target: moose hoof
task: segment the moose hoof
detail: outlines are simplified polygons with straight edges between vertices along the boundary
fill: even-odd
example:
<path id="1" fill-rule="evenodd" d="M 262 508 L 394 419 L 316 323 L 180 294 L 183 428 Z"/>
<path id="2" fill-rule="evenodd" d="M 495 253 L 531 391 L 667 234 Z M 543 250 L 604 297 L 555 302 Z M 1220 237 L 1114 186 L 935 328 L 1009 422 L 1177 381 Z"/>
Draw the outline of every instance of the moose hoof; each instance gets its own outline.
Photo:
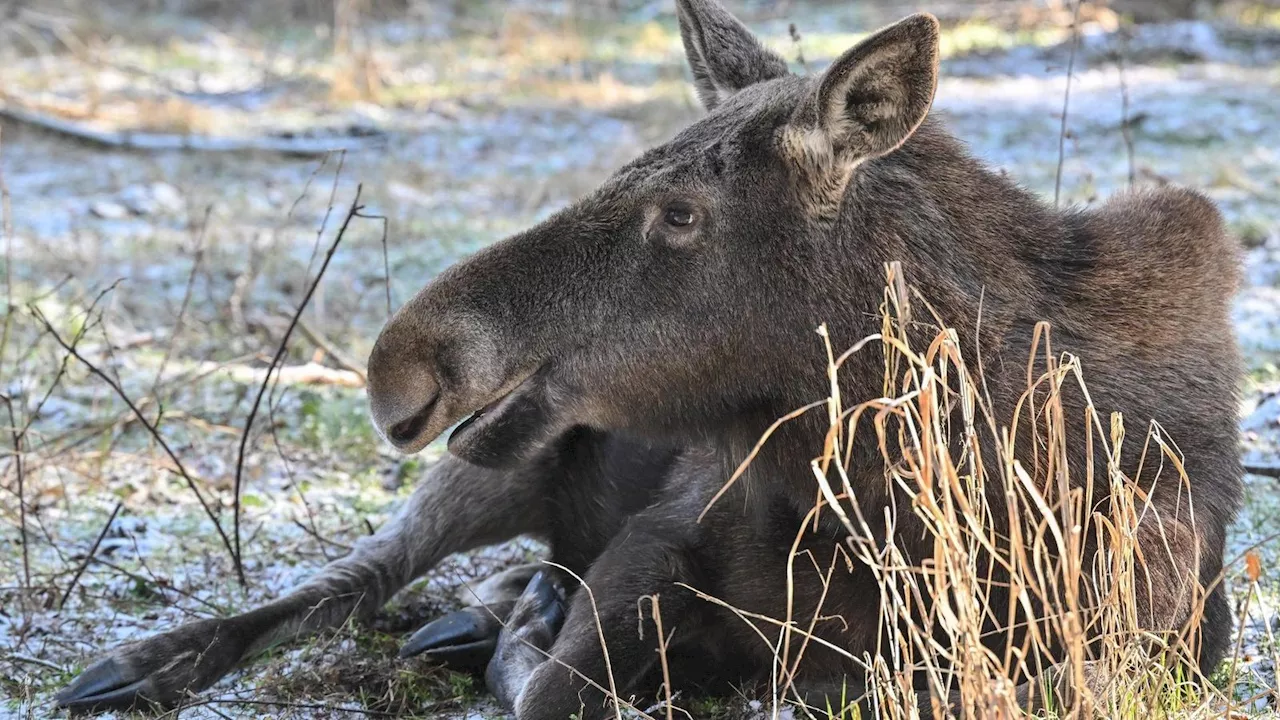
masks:
<path id="1" fill-rule="evenodd" d="M 544 570 L 538 572 L 532 577 L 512 611 L 507 630 L 523 637 L 526 642 L 531 642 L 547 650 L 564 623 L 566 614 L 566 593 L 556 574 Z"/>
<path id="2" fill-rule="evenodd" d="M 74 713 L 83 713 L 171 706 L 214 683 L 234 667 L 250 644 L 252 637 L 238 620 L 207 619 L 187 624 L 172 631 L 120 647 L 89 667 L 55 696 L 55 704 Z"/>
<path id="3" fill-rule="evenodd" d="M 55 696 L 55 704 L 74 713 L 114 710 L 127 710 L 150 703 L 146 698 L 148 686 L 146 679 L 134 679 L 133 675 L 124 670 L 113 658 L 107 658 L 92 665 Z"/>
<path id="4" fill-rule="evenodd" d="M 494 653 L 502 627 L 514 604 L 514 600 L 485 606 L 473 606 L 449 614 L 430 622 L 415 632 L 401 648 L 399 655 L 402 659 L 424 654 L 430 660 L 442 662 L 458 670 L 482 671 L 488 664 Z"/>
<path id="5" fill-rule="evenodd" d="M 494 655 L 485 672 L 486 685 L 505 709 L 513 710 L 532 673 L 546 658 L 566 619 L 566 594 L 557 574 L 543 570 L 535 574 L 516 603 L 508 622 L 501 632 Z"/>

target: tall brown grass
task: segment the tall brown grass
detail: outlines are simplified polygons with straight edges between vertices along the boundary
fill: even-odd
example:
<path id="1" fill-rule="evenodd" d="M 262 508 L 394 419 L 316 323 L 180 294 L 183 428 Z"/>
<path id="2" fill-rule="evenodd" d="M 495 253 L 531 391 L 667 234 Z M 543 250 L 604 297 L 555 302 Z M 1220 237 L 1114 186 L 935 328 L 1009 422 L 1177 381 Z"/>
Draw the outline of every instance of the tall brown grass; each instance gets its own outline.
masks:
<path id="1" fill-rule="evenodd" d="M 1156 423 L 1133 433 L 1119 414 L 1105 416 L 1092 404 L 1079 358 L 1053 352 L 1050 327 L 1038 325 L 1028 368 L 1027 385 L 1013 417 L 997 418 L 981 374 L 981 357 L 967 358 L 958 338 L 906 283 L 897 264 L 888 266 L 881 330 L 837 357 L 824 328 L 818 328 L 827 351 L 830 394 L 825 403 L 830 428 L 811 467 L 821 496 L 813 512 L 834 513 L 847 531 L 846 554 L 875 574 L 884 611 L 878 656 L 853 658 L 864 670 L 865 696 L 846 698 L 847 705 L 806 709 L 817 717 L 1024 717 L 1031 695 L 1038 699 L 1038 715 L 1052 717 L 1222 717 L 1230 714 L 1227 698 L 1194 669 L 1198 610 L 1182 632 L 1157 634 L 1140 627 L 1136 583 L 1144 582 L 1143 553 L 1164 551 L 1136 544 L 1136 525 L 1149 509 L 1145 499 L 1154 473 L 1162 483 L 1189 484 L 1177 446 Z M 866 422 L 873 427 L 886 468 L 884 480 L 910 499 L 909 510 L 924 524 L 933 552 L 929 560 L 913 562 L 891 541 L 902 518 L 864 515 L 848 465 L 856 430 Z M 810 618 L 771 618 L 780 630 L 775 647 L 774 712 L 795 698 L 790 677 L 809 643 L 818 642 Z M 846 359 L 879 347 L 884 353 L 883 397 L 848 406 L 841 396 L 839 379 Z M 1067 422 L 1061 393 L 1073 385 L 1087 398 L 1087 432 L 1070 439 L 1085 444 L 1089 459 L 1085 468 L 1069 467 Z M 1026 636 L 1004 645 L 990 643 L 991 621 L 1023 624 Z M 928 347 L 913 348 L 904 327 L 937 327 Z M 1121 470 L 1120 454 L 1141 453 L 1135 477 Z M 1054 668 L 1035 665 L 1044 655 L 1061 659 Z M 931 317 L 913 315 L 913 298 Z M 1178 565 L 1197 568 L 1198 558 L 1184 558 Z M 1196 606 L 1202 609 L 1205 588 L 1197 588 Z M 1012 677 L 1037 678 L 1019 688 Z M 995 590 L 1008 586 L 1007 600 L 1000 601 Z M 1009 430 L 1030 425 L 1031 435 Z M 921 696 L 940 700 L 920 707 Z M 1017 459 L 1034 457 L 1030 467 Z"/>

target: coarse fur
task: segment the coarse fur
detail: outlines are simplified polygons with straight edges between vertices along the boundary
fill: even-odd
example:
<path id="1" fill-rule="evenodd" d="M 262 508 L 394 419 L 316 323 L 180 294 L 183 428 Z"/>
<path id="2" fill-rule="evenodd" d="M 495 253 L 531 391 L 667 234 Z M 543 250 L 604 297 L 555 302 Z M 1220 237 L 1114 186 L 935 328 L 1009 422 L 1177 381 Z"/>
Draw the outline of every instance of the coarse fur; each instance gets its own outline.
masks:
<path id="1" fill-rule="evenodd" d="M 510 621 L 504 630 L 464 615 L 465 632 L 428 626 L 411 645 L 444 655 L 461 640 L 489 641 L 480 659 L 490 686 L 521 720 L 601 716 L 607 709 L 604 635 L 616 690 L 623 699 L 652 689 L 657 660 L 655 627 L 636 618 L 639 599 L 659 594 L 673 662 L 715 670 L 709 680 L 762 678 L 774 664 L 774 649 L 738 616 L 697 598 L 690 586 L 761 618 L 814 617 L 814 636 L 853 656 L 877 653 L 885 614 L 876 580 L 858 562 L 836 572 L 796 570 L 788 601 L 788 554 L 817 493 L 812 468 L 828 418 L 807 414 L 777 430 L 736 485 L 700 520 L 704 508 L 775 419 L 830 392 L 825 356 L 815 351 L 814 328 L 824 323 L 835 347 L 848 347 L 879 329 L 885 264 L 896 261 L 965 348 L 980 348 L 993 416 L 1010 423 L 1031 377 L 1047 370 L 1043 356 L 1029 366 L 1039 320 L 1051 324 L 1054 349 L 1083 359 L 1092 404 L 1103 416 L 1120 411 L 1131 429 L 1155 421 L 1180 449 L 1188 484 L 1139 472 L 1137 454 L 1124 455 L 1121 470 L 1144 484 L 1146 511 L 1136 533 L 1145 561 L 1137 591 L 1138 624 L 1158 634 L 1199 622 L 1199 663 L 1211 669 L 1225 654 L 1232 622 L 1220 583 L 1225 533 L 1242 496 L 1235 415 L 1240 363 L 1227 311 L 1238 280 L 1238 252 L 1213 205 L 1194 190 L 1163 188 L 1123 193 L 1094 209 L 1055 209 L 974 158 L 928 112 L 936 85 L 938 28 L 932 17 L 918 14 L 870 36 L 817 77 L 799 77 L 712 0 L 678 0 L 682 36 L 708 116 L 618 171 L 596 191 L 542 223 L 475 254 L 434 279 L 387 323 L 369 359 L 369 392 L 375 424 L 398 449 L 413 453 L 466 417 L 449 441 L 454 456 L 436 468 L 396 521 L 292 595 L 246 615 L 184 628 L 117 651 L 63 692 L 72 707 L 116 706 L 142 698 L 167 704 L 209 684 L 254 649 L 371 609 L 450 552 L 528 532 L 550 538 L 554 560 L 585 579 L 590 595 L 558 569 L 539 573 L 524 592 L 490 600 Z M 924 562 L 934 550 L 907 494 L 885 482 L 885 459 L 868 428 L 856 436 L 848 470 L 865 517 L 896 509 L 895 543 L 907 558 Z M 839 687 L 861 671 L 841 653 L 810 642 L 796 680 L 801 690 Z M 840 395 L 853 403 L 880 397 L 885 370 L 874 352 L 852 355 L 840 376 Z M 828 512 L 798 547 L 829 559 L 846 532 Z M 1084 437 L 1087 400 L 1079 388 L 1062 388 L 1068 438 Z M 1066 449 L 1072 484 L 1084 483 L 1091 457 L 1082 441 Z M 1014 680 L 1032 687 L 1055 656 L 1014 667 Z M 1036 447 L 1029 421 L 1012 429 L 1027 466 Z M 993 647 L 1019 640 L 1012 624 L 988 634 Z M 916 323 L 906 329 L 925 345 L 935 330 Z M 201 657 L 205 669 L 174 662 L 182 652 Z M 993 533 L 1007 538 L 1002 512 L 992 512 Z M 986 499 L 997 510 L 1006 500 L 993 486 Z"/>

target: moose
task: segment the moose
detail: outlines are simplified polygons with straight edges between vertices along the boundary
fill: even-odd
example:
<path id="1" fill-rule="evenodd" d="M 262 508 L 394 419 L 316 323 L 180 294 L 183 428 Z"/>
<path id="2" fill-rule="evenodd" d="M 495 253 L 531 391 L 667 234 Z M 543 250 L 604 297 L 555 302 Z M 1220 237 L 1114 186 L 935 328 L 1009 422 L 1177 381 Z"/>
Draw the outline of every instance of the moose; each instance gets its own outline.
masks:
<path id="1" fill-rule="evenodd" d="M 848 658 L 874 655 L 886 611 L 875 580 L 855 561 L 828 577 L 786 570 L 800 526 L 811 523 L 799 549 L 834 548 L 846 534 L 832 513 L 808 516 L 817 495 L 810 461 L 828 418 L 802 414 L 756 445 L 778 418 L 832 391 L 826 357 L 808 351 L 821 323 L 836 346 L 848 347 L 878 330 L 886 264 L 897 261 L 964 342 L 985 352 L 983 381 L 997 415 L 1008 418 L 1023 392 L 1038 321 L 1052 325 L 1056 348 L 1089 360 L 1089 396 L 1063 390 L 1064 418 L 1081 418 L 1087 403 L 1140 424 L 1156 421 L 1176 441 L 1188 482 L 1147 487 L 1136 538 L 1145 560 L 1134 590 L 1138 624 L 1156 634 L 1199 624 L 1195 663 L 1210 670 L 1224 657 L 1232 627 L 1221 583 L 1225 531 L 1242 496 L 1235 409 L 1241 366 L 1228 315 L 1240 258 L 1213 203 L 1194 191 L 1167 187 L 1125 192 L 1094 208 L 1057 209 L 978 161 L 930 113 L 938 76 L 940 28 L 933 16 L 917 13 L 870 35 L 816 75 L 799 75 L 714 0 L 677 0 L 681 37 L 705 116 L 624 167 L 587 196 L 530 229 L 489 246 L 434 277 L 382 330 L 367 364 L 371 416 L 382 436 L 403 453 L 416 453 L 452 426 L 448 449 L 394 519 L 282 599 L 233 617 L 200 620 L 115 650 L 77 677 L 56 700 L 77 711 L 180 703 L 264 648 L 368 614 L 450 554 L 530 533 L 548 541 L 552 563 L 515 567 L 477 586 L 474 605 L 428 623 L 402 650 L 481 671 L 492 694 L 520 720 L 603 717 L 614 703 L 657 688 L 661 641 L 672 678 L 712 682 L 766 676 L 776 653 L 746 618 L 823 615 L 794 679 L 798 697 L 827 697 L 859 672 Z M 869 517 L 910 501 L 884 483 L 886 461 L 873 438 L 854 438 L 847 463 L 856 499 Z M 880 397 L 883 370 L 873 358 L 852 356 L 837 381 L 843 398 Z M 912 559 L 934 551 L 918 529 L 904 524 L 893 540 Z M 660 597 L 665 637 L 636 605 L 648 596 Z M 1074 468 L 1093 463 L 1078 442 L 1066 451 Z M 718 498 L 727 478 L 756 449 L 746 472 Z M 1040 681 L 1029 672 L 1014 679 L 1031 688 Z M 1137 457 L 1116 459 L 1131 473 Z"/>

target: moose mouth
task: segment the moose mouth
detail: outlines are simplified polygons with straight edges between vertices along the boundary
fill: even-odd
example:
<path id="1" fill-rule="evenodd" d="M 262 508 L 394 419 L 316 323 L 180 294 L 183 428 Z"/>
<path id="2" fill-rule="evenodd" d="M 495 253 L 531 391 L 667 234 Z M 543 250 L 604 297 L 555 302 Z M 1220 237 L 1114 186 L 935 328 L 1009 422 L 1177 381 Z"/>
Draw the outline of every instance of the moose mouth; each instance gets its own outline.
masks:
<path id="1" fill-rule="evenodd" d="M 501 401 L 507 395 L 505 395 L 476 411 L 455 426 L 449 437 L 448 443 L 452 444 L 457 439 L 464 437 L 467 430 L 477 421 L 483 417 Z"/>
<path id="2" fill-rule="evenodd" d="M 473 464 L 488 467 L 505 466 L 526 458 L 541 445 L 552 424 L 547 394 L 546 371 L 539 369 L 528 376 L 509 391 L 477 410 L 457 425 L 448 438 L 447 445 L 451 453 Z"/>
<path id="3" fill-rule="evenodd" d="M 463 442 L 470 428 L 471 428 L 493 410 L 504 400 L 517 390 L 520 386 L 516 388 L 472 413 L 455 426 L 447 441 L 451 448 L 455 441 Z"/>

